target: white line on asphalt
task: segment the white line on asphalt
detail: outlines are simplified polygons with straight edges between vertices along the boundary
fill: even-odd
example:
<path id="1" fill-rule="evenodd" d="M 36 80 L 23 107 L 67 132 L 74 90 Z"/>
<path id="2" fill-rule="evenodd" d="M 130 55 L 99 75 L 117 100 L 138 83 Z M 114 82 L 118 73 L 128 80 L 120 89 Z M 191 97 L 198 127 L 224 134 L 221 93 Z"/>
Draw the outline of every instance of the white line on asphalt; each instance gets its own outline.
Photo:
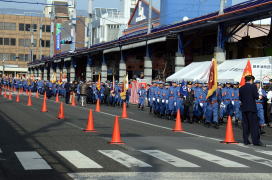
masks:
<path id="1" fill-rule="evenodd" d="M 3 153 L 2 149 L 0 147 L 0 153 Z"/>
<path id="2" fill-rule="evenodd" d="M 129 168 L 136 167 L 152 167 L 152 166 L 131 156 L 124 153 L 118 150 L 99 150 L 99 152 L 108 157 L 116 161 Z"/>
<path id="3" fill-rule="evenodd" d="M 59 154 L 71 163 L 76 167 L 81 169 L 84 168 L 104 168 L 89 158 L 78 151 L 57 151 Z"/>
<path id="4" fill-rule="evenodd" d="M 272 162 L 271 160 L 260 157 L 246 153 L 235 150 L 216 150 L 218 151 L 229 154 L 233 156 L 234 156 L 244 159 L 257 163 L 259 163 L 267 166 L 272 167 Z"/>
<path id="5" fill-rule="evenodd" d="M 163 152 L 159 150 L 139 150 L 142 152 L 149 155 L 159 159 L 172 165 L 176 167 L 201 167 L 197 165 L 187 161 L 179 158 L 170 154 Z"/>
<path id="6" fill-rule="evenodd" d="M 261 153 L 272 156 L 272 151 L 269 151 L 257 150 L 257 152 Z"/>
<path id="7" fill-rule="evenodd" d="M 191 149 L 177 149 L 180 151 L 197 157 L 203 159 L 207 161 L 212 162 L 225 167 L 248 167 L 248 166 L 232 161 L 229 160 L 215 155 L 204 152 L 199 150 Z"/>
<path id="8" fill-rule="evenodd" d="M 37 152 L 33 151 L 29 151 L 27 152 L 15 152 L 16 155 L 25 170 L 41 170 L 52 169 L 47 163 Z"/>

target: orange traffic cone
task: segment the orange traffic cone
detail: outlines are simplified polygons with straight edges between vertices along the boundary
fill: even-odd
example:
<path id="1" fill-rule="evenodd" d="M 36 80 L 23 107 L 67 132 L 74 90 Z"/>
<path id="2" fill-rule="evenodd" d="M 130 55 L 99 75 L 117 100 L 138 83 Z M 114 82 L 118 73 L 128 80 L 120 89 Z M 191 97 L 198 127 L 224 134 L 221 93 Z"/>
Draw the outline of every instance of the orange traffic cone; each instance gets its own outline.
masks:
<path id="1" fill-rule="evenodd" d="M 26 88 L 26 95 L 28 95 L 28 90 Z"/>
<path id="2" fill-rule="evenodd" d="M 27 106 L 32 106 L 32 104 L 31 95 L 29 93 L 28 97 L 28 101 Z"/>
<path id="3" fill-rule="evenodd" d="M 121 140 L 120 133 L 120 128 L 119 123 L 118 116 L 116 116 L 115 119 L 113 131 L 112 135 L 112 139 L 111 142 L 108 143 L 112 144 L 123 144 L 125 143 Z"/>
<path id="4" fill-rule="evenodd" d="M 13 89 L 14 93 L 16 90 L 15 86 Z"/>
<path id="5" fill-rule="evenodd" d="M 232 120 L 231 116 L 228 116 L 228 119 L 226 128 L 226 132 L 225 141 L 221 141 L 221 143 L 230 144 L 230 143 L 233 144 L 239 144 L 235 141 L 234 136 L 232 125 Z"/>
<path id="6" fill-rule="evenodd" d="M 39 94 L 37 90 L 36 94 L 36 98 L 39 98 Z"/>
<path id="7" fill-rule="evenodd" d="M 128 118 L 126 107 L 126 103 L 124 101 L 123 105 L 122 118 Z"/>
<path id="8" fill-rule="evenodd" d="M 180 114 L 180 109 L 178 109 L 177 113 L 175 126 L 172 130 L 172 131 L 177 132 L 184 132 L 181 121 Z"/>
<path id="9" fill-rule="evenodd" d="M 12 100 L 12 95 L 10 91 L 9 94 L 8 99 L 11 100 Z"/>
<path id="10" fill-rule="evenodd" d="M 61 102 L 60 105 L 58 114 L 57 118 L 60 119 L 64 119 L 64 113 L 63 102 Z"/>
<path id="11" fill-rule="evenodd" d="M 19 93 L 18 91 L 16 98 L 16 102 L 19 103 L 20 101 Z"/>
<path id="12" fill-rule="evenodd" d="M 99 112 L 100 112 L 100 100 L 98 98 L 96 105 L 96 110 L 94 111 Z"/>
<path id="13" fill-rule="evenodd" d="M 59 97 L 57 92 L 56 97 L 56 98 L 55 102 L 58 103 L 59 101 Z"/>
<path id="14" fill-rule="evenodd" d="M 46 94 L 45 92 L 43 102 L 41 110 L 41 112 L 48 112 L 47 108 L 46 99 Z"/>
<path id="15" fill-rule="evenodd" d="M 0 90 L 0 95 L 2 95 L 2 87 Z"/>
<path id="16" fill-rule="evenodd" d="M 12 96 L 10 91 L 9 94 L 9 98 L 7 99 L 12 100 Z"/>
<path id="17" fill-rule="evenodd" d="M 4 98 L 7 98 L 6 89 L 4 93 Z"/>
<path id="18" fill-rule="evenodd" d="M 76 106 L 75 97 L 73 93 L 72 95 L 72 101 L 71 106 Z"/>
<path id="19" fill-rule="evenodd" d="M 86 124 L 86 129 L 85 129 L 82 131 L 89 132 L 96 132 L 96 130 L 94 128 L 94 120 L 93 116 L 92 109 L 90 109 L 89 114 L 87 125 Z"/>

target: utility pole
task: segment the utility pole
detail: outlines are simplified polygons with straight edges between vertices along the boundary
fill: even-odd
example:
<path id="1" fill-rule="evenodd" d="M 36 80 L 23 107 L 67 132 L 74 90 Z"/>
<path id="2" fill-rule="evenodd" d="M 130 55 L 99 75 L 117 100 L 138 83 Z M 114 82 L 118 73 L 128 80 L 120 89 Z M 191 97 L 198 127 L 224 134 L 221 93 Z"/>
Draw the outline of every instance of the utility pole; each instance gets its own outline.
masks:
<path id="1" fill-rule="evenodd" d="M 89 19 L 88 34 L 89 38 L 88 39 L 88 47 L 92 46 L 92 19 L 93 13 L 92 15 L 93 11 L 93 0 L 88 0 L 88 9 Z"/>
<path id="2" fill-rule="evenodd" d="M 71 24 L 72 28 L 71 26 L 71 41 L 72 41 L 70 49 L 73 53 L 74 52 L 76 48 L 76 4 L 75 0 L 69 0 L 69 17 Z"/>
<path id="3" fill-rule="evenodd" d="M 219 15 L 225 14 L 224 13 L 225 0 L 220 0 L 220 4 Z"/>
<path id="4" fill-rule="evenodd" d="M 30 48 L 31 62 L 33 62 L 34 61 L 33 56 L 34 41 L 34 35 L 33 24 L 30 25 L 31 39 L 31 48 Z"/>
<path id="5" fill-rule="evenodd" d="M 43 22 L 43 18 L 41 17 L 40 27 L 39 28 L 40 32 L 39 36 L 40 36 L 39 40 L 40 39 L 39 43 L 40 49 L 40 54 L 39 58 L 41 61 L 43 52 L 42 41 L 42 30 Z M 46 44 L 45 40 L 44 42 L 44 46 Z"/>
<path id="6" fill-rule="evenodd" d="M 151 33 L 152 21 L 152 0 L 149 0 L 149 9 L 148 24 L 148 32 L 146 33 L 150 34 Z"/>
<path id="7" fill-rule="evenodd" d="M 54 44 L 55 46 L 54 39 L 54 34 L 55 22 L 54 24 L 55 18 L 55 7 L 52 3 L 50 15 L 51 23 L 51 29 L 50 44 L 50 56 L 52 57 L 54 54 Z"/>

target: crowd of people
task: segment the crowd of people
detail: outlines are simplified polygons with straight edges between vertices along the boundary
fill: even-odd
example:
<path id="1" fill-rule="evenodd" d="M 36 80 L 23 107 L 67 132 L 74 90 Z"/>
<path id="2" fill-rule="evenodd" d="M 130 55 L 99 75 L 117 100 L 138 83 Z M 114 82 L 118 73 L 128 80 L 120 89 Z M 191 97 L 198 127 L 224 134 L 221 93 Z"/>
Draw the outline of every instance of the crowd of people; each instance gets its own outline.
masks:
<path id="1" fill-rule="evenodd" d="M 141 84 L 137 91 L 138 101 L 138 107 L 140 111 L 149 108 L 149 112 L 161 118 L 170 120 L 174 120 L 179 109 L 183 122 L 194 123 L 203 123 L 205 126 L 217 128 L 224 123 L 224 117 L 231 116 L 234 120 L 236 126 L 238 126 L 242 119 L 241 104 L 239 97 L 239 82 L 234 82 L 218 83 L 218 88 L 212 95 L 207 98 L 208 88 L 206 83 L 202 83 L 197 81 L 193 82 L 189 81 L 180 83 L 172 82 L 153 81 L 151 84 L 145 85 Z M 71 95 L 75 95 L 79 104 L 84 107 L 88 103 L 94 104 L 99 100 L 101 104 L 113 106 L 121 106 L 124 102 L 129 106 L 131 92 L 131 88 L 124 88 L 124 84 L 119 82 L 110 82 L 100 83 L 88 81 L 79 81 L 68 82 L 58 81 L 54 82 L 50 81 L 15 78 L 1 78 L 1 85 L 5 85 L 17 89 L 22 89 L 34 92 L 38 91 L 42 95 L 45 91 L 49 99 L 50 98 L 57 95 L 62 96 L 65 98 L 66 103 L 71 103 Z M 265 133 L 263 129 L 265 126 L 272 127 L 270 123 L 272 118 L 271 100 L 272 96 L 272 80 L 271 80 L 266 85 L 259 81 L 254 81 L 258 89 L 259 97 L 256 101 L 258 120 L 261 133 Z"/>

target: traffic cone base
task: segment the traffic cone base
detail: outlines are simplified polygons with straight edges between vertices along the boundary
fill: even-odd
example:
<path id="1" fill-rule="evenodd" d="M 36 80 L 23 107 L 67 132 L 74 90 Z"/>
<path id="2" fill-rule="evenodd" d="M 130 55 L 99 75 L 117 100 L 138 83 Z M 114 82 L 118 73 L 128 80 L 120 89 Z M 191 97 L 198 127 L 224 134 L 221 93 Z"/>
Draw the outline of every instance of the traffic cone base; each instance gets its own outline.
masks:
<path id="1" fill-rule="evenodd" d="M 63 104 L 61 101 L 58 114 L 57 118 L 60 119 L 64 119 L 64 113 Z"/>
<path id="2" fill-rule="evenodd" d="M 56 97 L 56 98 L 55 102 L 58 103 L 59 101 L 59 97 L 57 92 Z"/>
<path id="3" fill-rule="evenodd" d="M 71 102 L 72 100 L 71 105 L 72 106 L 76 106 L 75 97 L 73 93 L 72 98 Z"/>
<path id="4" fill-rule="evenodd" d="M 120 129 L 118 116 L 115 117 L 115 118 L 113 130 L 112 136 L 112 140 L 108 143 L 111 144 L 124 144 L 124 143 L 121 139 L 120 133 Z"/>
<path id="5" fill-rule="evenodd" d="M 92 111 L 92 109 L 90 109 L 88 120 L 86 127 L 87 128 L 82 131 L 87 132 L 96 132 L 96 130 L 94 128 L 94 121 Z"/>
<path id="6" fill-rule="evenodd" d="M 235 141 L 234 136 L 232 125 L 232 121 L 231 116 L 228 116 L 228 119 L 226 129 L 226 136 L 224 141 L 220 141 L 220 143 L 229 144 L 239 144 L 237 143 L 239 142 Z"/>
<path id="7" fill-rule="evenodd" d="M 94 111 L 99 112 L 100 112 L 100 100 L 98 98 L 96 105 L 96 110 Z"/>
<path id="8" fill-rule="evenodd" d="M 180 109 L 178 109 L 177 113 L 175 127 L 171 130 L 174 132 L 184 132 L 181 121 L 180 114 Z"/>
<path id="9" fill-rule="evenodd" d="M 27 106 L 32 106 L 32 102 L 30 94 L 28 97 L 28 101 Z"/>
<path id="10" fill-rule="evenodd" d="M 19 92 L 16 97 L 16 102 L 19 103 L 20 101 Z"/>

